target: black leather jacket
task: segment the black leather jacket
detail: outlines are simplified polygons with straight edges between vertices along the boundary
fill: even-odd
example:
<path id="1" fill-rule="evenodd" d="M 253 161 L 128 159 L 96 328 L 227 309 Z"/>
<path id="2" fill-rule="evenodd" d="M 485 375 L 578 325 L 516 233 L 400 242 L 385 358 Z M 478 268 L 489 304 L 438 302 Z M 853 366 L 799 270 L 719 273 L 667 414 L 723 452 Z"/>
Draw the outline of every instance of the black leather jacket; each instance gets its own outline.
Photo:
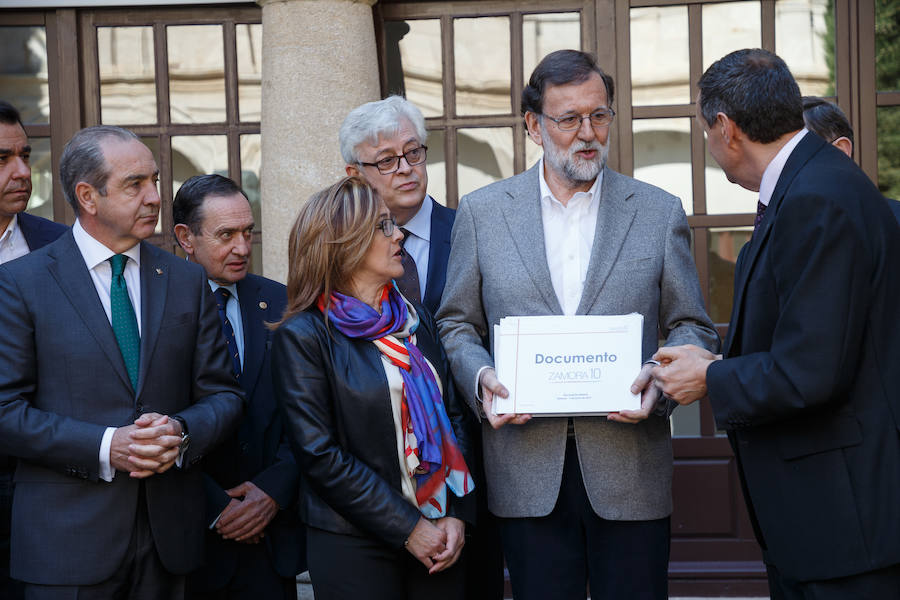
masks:
<path id="1" fill-rule="evenodd" d="M 421 516 L 421 512 L 402 495 L 395 433 L 389 390 L 379 351 L 371 341 L 348 338 L 331 325 L 328 329 L 318 308 L 312 308 L 288 320 L 274 333 L 273 368 L 276 395 L 283 409 L 286 432 L 301 472 L 300 515 L 308 525 L 336 533 L 373 537 L 392 547 L 402 547 Z M 416 306 L 421 322 L 416 332 L 417 346 L 434 366 L 441 379 L 444 403 L 462 453 L 470 465 L 469 439 L 465 429 L 463 408 L 456 398 L 444 350 L 438 339 L 436 327 L 428 312 Z M 474 491 L 459 499 L 448 490 L 448 515 L 474 522 Z"/>

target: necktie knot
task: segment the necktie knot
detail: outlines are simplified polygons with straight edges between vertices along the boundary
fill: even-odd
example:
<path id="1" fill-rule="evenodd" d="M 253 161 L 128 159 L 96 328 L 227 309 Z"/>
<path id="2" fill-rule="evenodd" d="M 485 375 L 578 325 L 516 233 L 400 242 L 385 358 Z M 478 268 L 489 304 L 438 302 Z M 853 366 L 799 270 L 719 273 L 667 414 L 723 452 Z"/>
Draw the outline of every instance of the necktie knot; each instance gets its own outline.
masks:
<path id="1" fill-rule="evenodd" d="M 124 271 L 125 266 L 127 261 L 127 256 L 123 254 L 117 254 L 110 257 L 109 260 L 111 264 L 112 274 L 113 277 L 121 277 Z"/>
<path id="2" fill-rule="evenodd" d="M 410 232 L 406 228 L 400 227 L 400 230 L 403 236 L 403 238 L 400 242 L 401 247 L 402 247 L 406 244 L 405 243 L 410 235 Z"/>

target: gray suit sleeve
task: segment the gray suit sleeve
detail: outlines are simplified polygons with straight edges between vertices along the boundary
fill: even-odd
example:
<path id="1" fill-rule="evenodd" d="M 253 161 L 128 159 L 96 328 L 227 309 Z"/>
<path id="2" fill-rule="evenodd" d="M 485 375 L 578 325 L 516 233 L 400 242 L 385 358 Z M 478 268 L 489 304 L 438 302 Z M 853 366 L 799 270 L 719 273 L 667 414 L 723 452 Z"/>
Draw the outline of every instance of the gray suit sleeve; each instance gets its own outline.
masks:
<path id="1" fill-rule="evenodd" d="M 668 220 L 664 262 L 660 287 L 659 327 L 666 346 L 693 344 L 713 352 L 719 352 L 720 340 L 714 326 L 705 311 L 696 268 L 690 249 L 690 233 L 685 214 L 680 202 L 676 201 L 672 206 Z"/>
<path id="2" fill-rule="evenodd" d="M 478 253 L 478 233 L 470 199 L 467 195 L 460 202 L 451 236 L 451 249 L 448 263 L 446 283 L 441 303 L 436 316 L 442 341 L 448 356 L 454 378 L 467 403 L 480 419 L 480 407 L 477 402 L 473 385 L 479 369 L 485 366 L 493 366 L 493 360 L 482 340 L 488 337 L 488 324 L 482 301 L 482 284 Z"/>

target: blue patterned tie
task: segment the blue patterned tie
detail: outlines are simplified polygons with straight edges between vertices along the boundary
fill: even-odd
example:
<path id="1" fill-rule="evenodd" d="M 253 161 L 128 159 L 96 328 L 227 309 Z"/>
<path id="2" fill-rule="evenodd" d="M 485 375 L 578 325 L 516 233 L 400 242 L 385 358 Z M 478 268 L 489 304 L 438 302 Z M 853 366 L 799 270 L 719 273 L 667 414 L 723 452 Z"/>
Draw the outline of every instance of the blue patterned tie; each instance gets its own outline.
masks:
<path id="1" fill-rule="evenodd" d="M 138 326 L 133 306 L 130 300 L 125 279 L 123 273 L 128 256 L 121 254 L 110 257 L 112 273 L 110 292 L 111 314 L 111 320 L 112 328 L 125 363 L 126 367 L 133 389 L 137 389 L 140 359 L 140 339 Z"/>
<path id="2" fill-rule="evenodd" d="M 232 361 L 232 367 L 235 378 L 240 380 L 242 372 L 239 352 L 233 328 L 227 316 L 226 310 L 226 306 L 231 294 L 227 289 L 219 286 L 214 292 L 218 312 L 226 342 L 227 348 Z"/>

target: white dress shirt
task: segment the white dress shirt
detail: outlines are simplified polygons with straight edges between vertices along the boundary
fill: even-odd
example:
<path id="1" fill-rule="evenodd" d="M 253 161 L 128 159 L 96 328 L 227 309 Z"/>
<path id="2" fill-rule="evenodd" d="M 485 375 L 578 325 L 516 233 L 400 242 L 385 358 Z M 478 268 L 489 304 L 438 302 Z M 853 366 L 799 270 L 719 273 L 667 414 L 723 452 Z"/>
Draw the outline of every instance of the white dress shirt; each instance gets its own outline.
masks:
<path id="1" fill-rule="evenodd" d="M 404 243 L 404 249 L 412 258 L 415 262 L 418 276 L 421 296 L 420 300 L 424 300 L 428 269 L 430 246 L 432 203 L 431 197 L 426 195 L 421 207 L 413 217 L 402 227 L 411 233 Z"/>
<path id="2" fill-rule="evenodd" d="M 767 166 L 762 177 L 759 190 L 759 200 L 763 205 L 768 206 L 775 188 L 788 158 L 794 149 L 808 132 L 808 130 L 804 128 L 789 140 L 780 150 Z"/>
<path id="3" fill-rule="evenodd" d="M 18 225 L 18 215 L 14 214 L 6 229 L 0 237 L 0 264 L 16 259 L 29 253 L 30 251 L 21 229 Z"/>
<path id="4" fill-rule="evenodd" d="M 239 354 L 240 362 L 243 369 L 244 363 L 244 336 L 242 324 L 242 319 L 238 297 L 236 283 L 227 286 L 223 286 L 212 280 L 208 280 L 210 286 L 213 292 L 220 287 L 224 287 L 231 295 L 226 304 L 226 315 L 233 329 Z"/>
<path id="5" fill-rule="evenodd" d="M 89 271 L 96 290 L 107 316 L 111 324 L 111 303 L 110 292 L 112 273 L 109 258 L 116 254 L 85 231 L 77 219 L 72 229 L 75 241 Z M 140 264 L 140 245 L 136 244 L 123 253 L 128 257 L 124 271 L 124 276 L 137 321 L 139 336 L 141 331 Z M 117 427 L 108 427 L 103 436 L 99 452 L 100 467 L 99 472 L 100 478 L 109 482 L 113 480 L 115 472 L 110 460 L 111 441 Z"/>
<path id="6" fill-rule="evenodd" d="M 545 180 L 542 158 L 539 173 L 541 208 L 546 256 L 553 287 L 564 315 L 574 315 L 580 302 L 594 240 L 599 203 L 599 192 L 602 181 L 602 170 L 588 192 L 577 192 L 564 205 L 554 196 Z"/>
<path id="7" fill-rule="evenodd" d="M 542 157 L 538 168 L 541 201 L 541 213 L 546 257 L 551 277 L 551 282 L 564 314 L 568 316 L 576 313 L 582 294 L 594 241 L 603 173 L 602 169 L 588 192 L 577 192 L 569 200 L 565 206 L 554 196 L 546 182 Z M 475 384 L 475 397 L 481 400 L 480 378 L 485 369 L 493 368 L 487 365 L 477 370 Z"/>

